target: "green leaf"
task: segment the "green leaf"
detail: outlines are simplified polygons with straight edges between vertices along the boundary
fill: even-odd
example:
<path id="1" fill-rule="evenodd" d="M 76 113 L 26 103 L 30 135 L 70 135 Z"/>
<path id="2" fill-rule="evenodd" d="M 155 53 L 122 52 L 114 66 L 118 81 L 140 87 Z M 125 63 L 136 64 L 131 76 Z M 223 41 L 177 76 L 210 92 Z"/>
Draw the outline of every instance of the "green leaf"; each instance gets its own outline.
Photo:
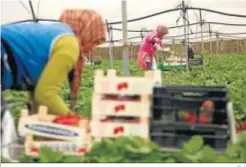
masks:
<path id="1" fill-rule="evenodd" d="M 234 162 L 240 162 L 240 160 L 238 159 L 234 159 L 227 157 L 224 155 L 220 155 L 216 158 L 215 163 L 234 163 L 232 162 L 236 163 Z"/>
<path id="2" fill-rule="evenodd" d="M 126 153 L 127 152 L 134 153 L 138 153 L 138 150 L 135 148 L 134 148 L 129 144 L 125 146 Z"/>
<path id="3" fill-rule="evenodd" d="M 47 163 L 50 162 L 57 162 L 61 161 L 63 157 L 62 153 L 53 151 L 51 148 L 46 147 L 42 147 L 41 146 L 39 155 L 40 161 L 41 162 Z"/>
<path id="4" fill-rule="evenodd" d="M 216 151 L 212 148 L 209 146 L 205 145 L 200 152 L 201 156 L 200 162 L 213 162 L 216 158 L 217 154 L 216 156 Z"/>
<path id="5" fill-rule="evenodd" d="M 145 154 L 151 153 L 152 150 L 150 150 L 152 149 L 147 146 L 142 146 L 142 147 L 138 149 L 138 153 Z"/>
<path id="6" fill-rule="evenodd" d="M 193 136 L 190 141 L 187 142 L 183 145 L 182 150 L 183 151 L 187 153 L 193 154 L 199 151 L 202 147 L 204 143 L 203 138 L 200 136 Z"/>
<path id="7" fill-rule="evenodd" d="M 84 157 L 80 156 L 65 156 L 67 157 L 63 157 L 62 161 L 66 163 L 80 163 L 85 162 L 85 161 Z"/>
<path id="8" fill-rule="evenodd" d="M 169 158 L 163 162 L 170 163 L 176 163 L 175 159 L 171 158 Z"/>
<path id="9" fill-rule="evenodd" d="M 182 149 L 181 152 L 174 153 L 173 158 L 174 156 L 174 159 L 178 162 L 185 162 L 189 163 L 193 161 L 188 157 L 186 153 L 182 152 Z"/>
<path id="10" fill-rule="evenodd" d="M 115 163 L 120 162 L 124 159 L 123 158 L 122 156 L 103 156 L 105 157 L 100 157 L 99 159 L 99 163 Z"/>
<path id="11" fill-rule="evenodd" d="M 233 158 L 238 157 L 238 145 L 236 144 L 233 145 L 232 144 L 228 145 L 228 147 L 226 149 L 225 153 L 228 157 Z"/>
<path id="12" fill-rule="evenodd" d="M 26 155 L 24 155 L 20 158 L 19 162 L 24 163 L 33 163 L 36 162 L 32 159 L 34 158 Z"/>

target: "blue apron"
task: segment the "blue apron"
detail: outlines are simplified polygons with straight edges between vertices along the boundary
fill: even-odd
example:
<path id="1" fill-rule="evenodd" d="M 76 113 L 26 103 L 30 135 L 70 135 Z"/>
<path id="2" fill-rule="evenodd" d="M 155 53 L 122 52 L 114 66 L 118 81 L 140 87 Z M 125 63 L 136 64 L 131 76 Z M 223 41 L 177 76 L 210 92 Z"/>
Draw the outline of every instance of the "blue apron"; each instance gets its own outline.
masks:
<path id="1" fill-rule="evenodd" d="M 53 46 L 56 41 L 61 37 L 67 35 L 74 35 L 74 34 L 71 28 L 65 24 L 61 23 L 55 23 L 47 24 L 39 23 L 30 22 L 26 23 L 21 23 L 2 25 L 1 28 L 1 53 L 2 73 L 1 71 L 2 78 L 1 85 L 3 90 L 9 89 L 14 86 L 21 90 L 23 85 L 31 85 L 35 87 L 38 81 L 40 76 L 46 65 L 51 55 Z M 16 69 L 17 73 L 13 74 L 13 70 L 9 67 L 15 63 L 9 63 L 9 57 L 15 61 Z M 8 54 L 11 53 L 11 56 Z"/>

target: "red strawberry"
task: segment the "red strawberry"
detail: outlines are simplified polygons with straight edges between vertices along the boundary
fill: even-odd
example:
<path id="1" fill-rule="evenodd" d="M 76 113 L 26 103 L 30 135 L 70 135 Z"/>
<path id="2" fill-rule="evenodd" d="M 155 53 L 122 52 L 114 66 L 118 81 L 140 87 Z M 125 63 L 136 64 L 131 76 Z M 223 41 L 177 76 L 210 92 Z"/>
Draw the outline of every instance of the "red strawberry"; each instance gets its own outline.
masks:
<path id="1" fill-rule="evenodd" d="M 62 115 L 60 116 L 56 116 L 54 120 L 53 119 L 53 123 L 56 123 L 60 121 L 61 120 L 65 119 L 66 117 L 66 115 Z"/>
<path id="2" fill-rule="evenodd" d="M 202 105 L 201 108 L 202 112 L 213 112 L 214 110 L 214 102 L 210 100 L 205 100 Z"/>
<path id="3" fill-rule="evenodd" d="M 237 125 L 236 129 L 238 133 L 244 130 L 244 125 L 245 124 L 241 123 Z"/>
<path id="4" fill-rule="evenodd" d="M 64 119 L 62 122 L 63 125 L 71 125 L 71 126 L 75 124 L 76 122 L 76 120 L 67 118 L 68 119 Z"/>
<path id="5" fill-rule="evenodd" d="M 178 116 L 181 121 L 185 121 L 188 122 L 191 118 L 191 116 L 192 112 L 190 111 L 183 111 L 185 112 L 180 112 L 179 111 Z"/>
<path id="6" fill-rule="evenodd" d="M 244 125 L 242 123 L 240 126 L 240 131 L 243 131 L 244 129 Z"/>
<path id="7" fill-rule="evenodd" d="M 78 125 L 79 120 L 78 119 L 70 118 L 66 118 L 62 119 L 58 119 L 52 122 L 55 123 L 60 124 L 73 126 Z"/>
<path id="8" fill-rule="evenodd" d="M 80 115 L 73 113 L 71 114 L 70 114 L 66 117 L 70 118 L 79 119 L 82 117 Z"/>
<path id="9" fill-rule="evenodd" d="M 246 121 L 244 121 L 243 124 L 243 129 L 246 129 Z"/>
<path id="10" fill-rule="evenodd" d="M 191 112 L 188 112 L 187 122 L 188 121 L 190 123 L 196 123 L 197 121 L 197 115 Z"/>
<path id="11" fill-rule="evenodd" d="M 202 124 L 208 124 L 209 122 L 209 120 L 206 114 L 202 114 L 204 115 L 200 115 L 199 119 L 199 123 Z"/>
<path id="12" fill-rule="evenodd" d="M 73 126 L 78 126 L 79 122 L 81 118 L 79 115 L 73 113 L 73 114 L 58 116 L 53 120 L 53 124 L 54 123 L 66 125 Z"/>
<path id="13" fill-rule="evenodd" d="M 86 148 L 79 148 L 78 152 L 81 153 L 85 153 L 87 151 Z"/>
<path id="14" fill-rule="evenodd" d="M 35 152 L 35 153 L 39 152 L 39 149 L 36 147 L 31 147 L 30 150 L 31 152 Z"/>
<path id="15" fill-rule="evenodd" d="M 243 122 L 241 122 L 236 125 L 236 129 L 237 133 L 241 132 L 243 128 Z"/>
<path id="16" fill-rule="evenodd" d="M 242 122 L 240 126 L 242 131 L 243 130 L 246 128 L 246 126 L 245 122 Z"/>

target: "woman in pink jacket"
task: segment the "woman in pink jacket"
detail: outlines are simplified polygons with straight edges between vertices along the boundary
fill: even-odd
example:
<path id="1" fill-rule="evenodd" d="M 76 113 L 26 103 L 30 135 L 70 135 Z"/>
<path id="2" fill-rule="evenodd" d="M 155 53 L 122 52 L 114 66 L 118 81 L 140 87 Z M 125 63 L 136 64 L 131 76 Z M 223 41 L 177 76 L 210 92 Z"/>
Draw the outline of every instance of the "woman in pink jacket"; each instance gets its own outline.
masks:
<path id="1" fill-rule="evenodd" d="M 138 56 L 138 63 L 141 69 L 142 68 L 144 70 L 151 70 L 157 68 L 155 67 L 156 63 L 155 58 L 155 54 L 156 50 L 160 51 L 164 51 L 163 48 L 162 39 L 167 33 L 168 35 L 168 29 L 167 27 L 163 25 L 159 25 L 156 30 L 150 33 L 150 34 L 146 36 L 142 44 L 141 44 Z"/>

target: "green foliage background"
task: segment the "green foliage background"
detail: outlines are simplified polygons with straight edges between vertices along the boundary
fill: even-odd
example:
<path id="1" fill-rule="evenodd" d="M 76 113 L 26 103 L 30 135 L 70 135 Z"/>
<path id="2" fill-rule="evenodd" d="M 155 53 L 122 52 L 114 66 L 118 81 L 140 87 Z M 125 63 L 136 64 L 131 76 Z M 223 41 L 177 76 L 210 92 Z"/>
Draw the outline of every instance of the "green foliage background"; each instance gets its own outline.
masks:
<path id="1" fill-rule="evenodd" d="M 246 137 L 244 133 L 242 133 L 239 138 L 239 142 L 233 145 L 229 145 L 225 153 L 217 154 L 214 149 L 204 144 L 202 138 L 198 136 L 194 136 L 190 141 L 185 144 L 180 152 L 174 153 L 161 152 L 159 147 L 153 143 L 145 141 L 137 137 L 121 137 L 115 140 L 107 139 L 94 145 L 91 151 L 84 156 L 80 157 L 68 156 L 53 151 L 47 148 L 42 148 L 40 156 L 38 160 L 34 160 L 27 156 L 22 156 L 21 162 L 246 162 Z M 230 99 L 233 103 L 234 107 L 234 111 L 237 121 L 239 121 L 246 118 L 246 54 L 230 54 L 221 56 L 207 55 L 205 57 L 205 68 L 195 68 L 191 71 L 187 72 L 183 71 L 171 71 L 162 73 L 163 83 L 166 85 L 226 85 L 229 90 Z M 109 67 L 109 61 L 104 61 L 100 66 L 87 66 L 85 69 L 82 80 L 82 88 L 81 86 L 76 112 L 90 117 L 91 107 L 91 97 L 92 97 L 94 73 L 95 69 L 102 69 L 107 70 Z M 7 101 L 27 100 L 27 95 L 25 92 L 5 91 L 4 96 Z M 131 76 L 142 76 L 143 72 L 138 67 L 136 61 L 130 61 L 130 72 Z M 69 90 L 67 84 L 65 84 L 61 91 L 61 95 L 67 104 L 69 103 Z M 122 61 L 114 61 L 114 67 L 117 71 L 117 75 L 122 75 Z M 23 107 L 23 105 L 12 110 L 13 114 L 17 120 Z"/>
<path id="2" fill-rule="evenodd" d="M 220 56 L 210 55 L 205 55 L 205 64 L 204 68 L 195 68 L 191 71 L 188 72 L 184 71 L 175 71 L 163 72 L 162 74 L 163 84 L 168 85 L 226 85 L 229 90 L 230 98 L 234 105 L 235 112 L 239 113 L 239 110 L 246 112 L 246 54 L 229 54 Z M 101 65 L 93 66 L 86 66 L 82 79 L 82 86 L 80 90 L 78 103 L 77 104 L 76 112 L 90 117 L 91 107 L 91 100 L 93 89 L 94 71 L 97 69 L 102 69 L 106 71 L 110 66 L 108 61 L 104 61 Z M 25 92 L 5 91 L 4 94 L 5 99 L 9 101 L 23 100 L 27 100 L 27 95 Z M 136 61 L 130 61 L 130 72 L 131 76 L 143 76 L 143 71 L 139 69 Z M 67 84 L 65 84 L 61 91 L 61 95 L 67 104 L 69 103 L 69 93 L 70 91 Z M 114 61 L 114 67 L 117 71 L 117 75 L 122 75 L 122 61 Z M 20 111 L 21 106 L 13 110 L 13 113 L 17 119 L 18 118 Z M 242 114 L 238 114 L 241 116 L 240 119 Z"/>

